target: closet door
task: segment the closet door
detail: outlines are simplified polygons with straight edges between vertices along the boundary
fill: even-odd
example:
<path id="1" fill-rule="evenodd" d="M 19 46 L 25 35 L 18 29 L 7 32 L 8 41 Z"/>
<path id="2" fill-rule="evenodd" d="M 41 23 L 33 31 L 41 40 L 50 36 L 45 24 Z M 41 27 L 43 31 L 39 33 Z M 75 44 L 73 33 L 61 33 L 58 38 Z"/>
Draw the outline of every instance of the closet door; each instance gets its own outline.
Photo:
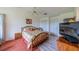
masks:
<path id="1" fill-rule="evenodd" d="M 44 18 L 40 19 L 40 27 L 43 28 L 44 31 L 48 31 L 49 33 L 49 18 Z"/>
<path id="2" fill-rule="evenodd" d="M 0 15 L 0 40 L 1 42 L 4 38 L 4 15 Z"/>
<path id="3" fill-rule="evenodd" d="M 58 17 L 52 17 L 50 20 L 50 32 L 54 33 L 54 34 L 59 36 L 59 26 L 60 20 L 58 19 L 61 19 L 57 16 Z"/>

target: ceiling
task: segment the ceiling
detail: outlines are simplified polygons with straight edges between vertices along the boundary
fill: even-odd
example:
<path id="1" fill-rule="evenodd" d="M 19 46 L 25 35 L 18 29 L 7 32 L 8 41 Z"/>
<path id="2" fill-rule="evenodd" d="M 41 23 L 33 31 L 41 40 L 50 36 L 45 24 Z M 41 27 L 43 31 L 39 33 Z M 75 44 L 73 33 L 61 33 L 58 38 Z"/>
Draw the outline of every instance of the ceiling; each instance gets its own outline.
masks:
<path id="1" fill-rule="evenodd" d="M 69 11 L 74 11 L 74 8 L 70 7 L 71 8 L 67 7 L 48 7 L 44 8 L 39 8 L 48 14 L 49 16 L 53 16 L 58 15 L 62 13 L 71 12 Z"/>
<path id="2" fill-rule="evenodd" d="M 73 7 L 35 7 L 37 10 L 35 11 L 39 12 L 40 10 L 40 15 L 38 15 L 39 17 L 41 15 L 42 16 L 45 14 L 43 13 L 47 13 L 48 16 L 53 16 L 57 15 L 68 12 L 73 11 L 76 9 Z M 21 8 L 24 9 L 31 14 L 33 13 L 34 7 L 23 7 Z"/>

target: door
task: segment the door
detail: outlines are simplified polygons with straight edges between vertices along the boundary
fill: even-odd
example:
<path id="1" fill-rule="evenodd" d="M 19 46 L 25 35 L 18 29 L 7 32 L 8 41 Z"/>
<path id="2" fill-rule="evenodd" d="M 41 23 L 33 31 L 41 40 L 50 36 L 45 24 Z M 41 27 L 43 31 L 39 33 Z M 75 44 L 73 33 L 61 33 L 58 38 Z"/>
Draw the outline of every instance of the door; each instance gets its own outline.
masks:
<path id="1" fill-rule="evenodd" d="M 47 18 L 43 18 L 41 19 L 40 20 L 40 27 L 43 28 L 44 31 L 48 31 L 49 33 L 49 19 Z"/>

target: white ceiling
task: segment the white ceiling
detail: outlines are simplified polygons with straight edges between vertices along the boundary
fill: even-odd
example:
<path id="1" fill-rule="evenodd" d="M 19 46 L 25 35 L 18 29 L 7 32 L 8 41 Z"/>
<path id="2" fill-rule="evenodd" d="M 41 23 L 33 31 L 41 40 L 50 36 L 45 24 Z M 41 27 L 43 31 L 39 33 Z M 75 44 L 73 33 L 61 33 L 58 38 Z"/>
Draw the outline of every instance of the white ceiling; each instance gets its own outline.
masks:
<path id="1" fill-rule="evenodd" d="M 49 16 L 53 16 L 58 15 L 62 13 L 71 12 L 69 11 L 74 11 L 74 8 L 70 7 L 71 8 L 67 7 L 48 7 L 44 8 L 39 8 L 48 14 Z"/>
<path id="2" fill-rule="evenodd" d="M 73 7 L 36 7 L 40 12 L 41 10 L 41 15 L 43 15 L 43 13 L 47 13 L 48 16 L 53 16 L 57 15 L 68 12 L 73 11 L 74 11 L 75 8 Z M 26 10 L 26 12 L 29 12 L 31 14 L 33 11 L 33 7 L 23 7 L 21 8 Z"/>

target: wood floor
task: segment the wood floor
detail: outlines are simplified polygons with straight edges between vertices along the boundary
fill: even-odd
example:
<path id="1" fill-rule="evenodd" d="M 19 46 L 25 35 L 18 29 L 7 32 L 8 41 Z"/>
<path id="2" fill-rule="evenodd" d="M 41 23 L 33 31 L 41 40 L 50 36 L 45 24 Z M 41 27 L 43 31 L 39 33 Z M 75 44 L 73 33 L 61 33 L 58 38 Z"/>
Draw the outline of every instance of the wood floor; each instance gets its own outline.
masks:
<path id="1" fill-rule="evenodd" d="M 19 38 L 21 39 L 11 40 L 6 42 L 1 45 L 0 46 L 0 51 L 38 51 L 38 49 L 37 48 L 29 49 L 27 47 L 27 43 L 25 43 L 23 38 Z"/>

